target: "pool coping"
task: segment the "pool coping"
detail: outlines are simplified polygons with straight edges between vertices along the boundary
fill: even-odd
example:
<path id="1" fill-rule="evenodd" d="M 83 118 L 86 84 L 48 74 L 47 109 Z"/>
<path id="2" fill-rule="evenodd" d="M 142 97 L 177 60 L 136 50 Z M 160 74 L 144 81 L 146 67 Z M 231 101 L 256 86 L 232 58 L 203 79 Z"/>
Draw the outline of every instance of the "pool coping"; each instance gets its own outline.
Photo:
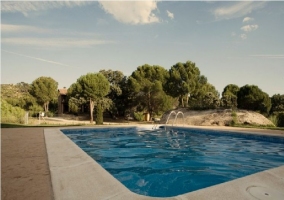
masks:
<path id="1" fill-rule="evenodd" d="M 121 199 L 146 200 L 159 199 L 168 200 L 173 199 L 177 200 L 194 199 L 231 199 L 235 200 L 240 199 L 264 199 L 274 197 L 271 199 L 283 199 L 284 195 L 284 165 L 234 180 L 195 191 L 173 197 L 164 198 L 143 196 L 132 192 L 111 175 L 86 153 L 65 135 L 59 130 L 64 129 L 79 129 L 127 127 L 138 127 L 142 125 L 125 125 L 123 126 L 81 127 L 63 128 L 52 128 L 44 129 L 44 133 L 52 184 L 54 195 L 54 199 L 66 200 L 77 199 L 87 200 L 98 199 L 123 200 Z M 267 135 L 264 131 L 248 129 L 227 129 L 216 127 L 205 127 L 183 126 L 181 127 L 197 128 L 218 130 L 243 132 L 247 133 Z M 279 136 L 284 137 L 283 131 L 270 131 L 269 135 Z"/>

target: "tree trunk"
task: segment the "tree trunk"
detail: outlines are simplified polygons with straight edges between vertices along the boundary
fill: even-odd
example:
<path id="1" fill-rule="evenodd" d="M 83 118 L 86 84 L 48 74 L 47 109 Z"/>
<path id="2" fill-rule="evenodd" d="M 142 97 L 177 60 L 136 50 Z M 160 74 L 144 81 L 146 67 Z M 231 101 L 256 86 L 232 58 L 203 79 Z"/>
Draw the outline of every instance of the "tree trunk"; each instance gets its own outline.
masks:
<path id="1" fill-rule="evenodd" d="M 47 112 L 48 112 L 49 102 L 45 102 L 44 105 L 44 111 Z"/>
<path id="2" fill-rule="evenodd" d="M 187 94 L 186 99 L 186 107 L 188 107 L 189 94 L 188 96 Z"/>
<path id="3" fill-rule="evenodd" d="M 184 107 L 184 103 L 183 96 L 179 97 L 181 98 L 182 107 Z"/>
<path id="4" fill-rule="evenodd" d="M 151 101 L 150 103 L 151 99 L 151 93 L 149 92 L 147 96 L 148 96 L 148 107 L 147 111 L 150 115 L 152 109 L 151 108 Z"/>
<path id="5" fill-rule="evenodd" d="M 93 123 L 93 115 L 94 103 L 91 99 L 90 97 L 90 123 Z"/>

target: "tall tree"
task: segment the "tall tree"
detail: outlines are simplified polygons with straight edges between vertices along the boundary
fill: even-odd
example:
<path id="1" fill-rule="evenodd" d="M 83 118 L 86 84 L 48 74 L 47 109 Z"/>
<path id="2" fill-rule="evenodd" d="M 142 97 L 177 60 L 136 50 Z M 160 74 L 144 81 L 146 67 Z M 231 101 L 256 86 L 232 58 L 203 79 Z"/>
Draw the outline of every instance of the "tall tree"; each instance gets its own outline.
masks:
<path id="1" fill-rule="evenodd" d="M 89 102 L 90 112 L 90 123 L 93 123 L 93 112 L 95 105 L 101 104 L 96 108 L 100 109 L 102 105 L 106 105 L 105 101 L 106 102 L 110 101 L 104 97 L 109 93 L 110 87 L 109 83 L 107 79 L 103 74 L 99 73 L 89 73 L 87 74 L 82 76 L 78 79 L 76 83 L 72 84 L 70 88 L 68 90 L 68 95 L 78 99 L 83 98 L 87 101 Z M 103 113 L 99 111 L 99 112 L 96 113 L 102 115 Z M 99 122 L 95 122 L 98 124 L 102 123 L 101 121 Z M 99 117 L 103 118 L 103 115 Z"/>
<path id="2" fill-rule="evenodd" d="M 222 93 L 222 96 L 221 101 L 222 107 L 227 108 L 237 108 L 237 95 L 240 89 L 237 85 L 233 84 L 228 84 L 224 89 Z"/>
<path id="3" fill-rule="evenodd" d="M 49 110 L 49 105 L 50 101 L 55 100 L 57 97 L 58 93 L 57 88 L 58 90 L 58 84 L 55 80 L 50 77 L 40 77 L 38 78 L 32 82 L 30 89 L 30 93 L 36 98 L 39 103 L 39 104 L 43 105 L 45 112 L 48 112 Z"/>
<path id="4" fill-rule="evenodd" d="M 159 112 L 159 109 L 166 109 L 162 106 L 165 106 L 165 100 L 168 100 L 168 96 L 164 93 L 163 89 L 163 85 L 166 83 L 166 79 L 168 75 L 168 71 L 160 66 L 151 66 L 146 64 L 139 67 L 131 75 L 128 80 L 129 86 L 135 95 L 136 99 L 136 106 L 141 108 L 141 110 L 145 109 L 151 116 L 155 113 Z"/>
<path id="5" fill-rule="evenodd" d="M 219 93 L 213 85 L 207 82 L 207 78 L 203 76 L 200 76 L 198 83 L 197 81 L 197 86 L 195 90 L 192 94 L 189 100 L 189 106 L 194 109 L 214 109 L 219 107 L 220 105 Z"/>
<path id="6" fill-rule="evenodd" d="M 200 79 L 200 71 L 198 67 L 193 62 L 189 61 L 185 62 L 187 63 L 178 63 L 172 66 L 170 70 L 169 71 L 169 77 L 167 83 L 166 89 L 167 93 L 174 97 L 178 97 L 181 101 L 182 107 L 186 107 L 188 102 L 189 97 L 192 95 L 197 88 L 199 77 Z M 184 103 L 184 99 L 185 97 L 185 101 Z"/>
<path id="7" fill-rule="evenodd" d="M 268 94 L 262 91 L 258 86 L 252 85 L 246 85 L 242 87 L 241 87 L 238 93 L 237 94 L 237 98 L 238 108 L 256 111 L 258 111 L 264 114 L 268 114 L 270 110 L 271 106 L 271 101 Z"/>
<path id="8" fill-rule="evenodd" d="M 276 112 L 284 112 L 284 94 L 280 95 L 281 94 L 276 94 L 272 96 L 271 99 L 272 106 L 271 109 L 271 113 Z"/>
<path id="9" fill-rule="evenodd" d="M 233 84 L 228 84 L 224 89 L 222 93 L 222 97 L 223 96 L 226 94 L 231 94 L 237 96 L 237 94 L 240 89 L 237 85 Z"/>
<path id="10" fill-rule="evenodd" d="M 114 118 L 118 115 L 118 111 L 120 110 L 124 110 L 126 108 L 121 108 L 121 100 L 120 96 L 122 95 L 123 90 L 122 85 L 125 80 L 125 77 L 121 71 L 105 70 L 100 70 L 99 72 L 103 74 L 108 80 L 110 84 L 110 91 L 107 97 L 112 100 L 113 103 L 112 103 L 110 108 L 108 110 L 111 116 Z"/>

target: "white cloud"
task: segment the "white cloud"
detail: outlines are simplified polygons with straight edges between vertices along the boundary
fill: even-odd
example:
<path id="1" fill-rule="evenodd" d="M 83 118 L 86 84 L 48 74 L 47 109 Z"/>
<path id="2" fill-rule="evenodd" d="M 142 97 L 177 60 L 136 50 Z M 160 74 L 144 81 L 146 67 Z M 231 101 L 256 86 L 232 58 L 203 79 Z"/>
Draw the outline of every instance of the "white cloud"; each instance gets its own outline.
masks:
<path id="1" fill-rule="evenodd" d="M 70 47 L 89 47 L 91 46 L 104 44 L 117 43 L 113 41 L 100 40 L 88 39 L 83 39 L 67 38 L 63 37 L 65 38 L 2 38 L 1 43 L 13 45 L 23 45 L 30 46 L 49 47 L 61 47 L 65 48 Z"/>
<path id="2" fill-rule="evenodd" d="M 250 22 L 254 20 L 254 18 L 246 17 L 243 19 L 244 24 L 245 23 Z"/>
<path id="3" fill-rule="evenodd" d="M 252 57 L 269 58 L 284 59 L 284 55 L 275 55 L 269 54 L 271 55 L 249 55 Z"/>
<path id="4" fill-rule="evenodd" d="M 78 68 L 80 69 L 79 67 L 75 67 L 75 66 L 68 65 L 61 63 L 53 61 L 40 58 L 26 55 L 25 54 L 21 54 L 13 52 L 7 51 L 2 49 L 1 51 L 11 54 L 17 55 L 20 56 L 29 58 L 45 62 L 51 63 L 57 65 L 68 67 L 74 68 Z"/>
<path id="5" fill-rule="evenodd" d="M 231 36 L 233 37 L 237 35 L 236 34 L 235 32 L 231 32 Z"/>
<path id="6" fill-rule="evenodd" d="M 247 35 L 246 34 L 242 34 L 240 35 L 241 39 L 245 40 L 246 38 L 247 40 Z"/>
<path id="7" fill-rule="evenodd" d="M 21 25 L 4 24 L 1 24 L 1 32 L 3 33 L 7 32 L 8 33 L 16 32 L 14 33 L 23 32 L 28 32 L 45 33 L 49 33 L 53 31 L 45 29 L 44 29 L 31 26 Z"/>
<path id="8" fill-rule="evenodd" d="M 169 18 L 174 19 L 174 14 L 167 10 L 167 14 Z"/>
<path id="9" fill-rule="evenodd" d="M 156 10 L 157 10 L 157 2 L 155 1 L 130 1 L 126 2 L 118 1 L 99 1 L 99 2 L 101 6 L 105 11 L 106 12 L 114 16 L 114 18 L 120 22 L 130 24 L 143 24 L 156 23 L 160 21 L 158 17 L 152 12 Z"/>
<path id="10" fill-rule="evenodd" d="M 256 25 L 248 25 L 241 27 L 241 31 L 242 30 L 246 32 L 250 32 L 255 30 L 258 29 L 258 25 L 254 24 Z"/>
<path id="11" fill-rule="evenodd" d="M 63 7 L 67 7 L 82 6 L 93 2 L 89 1 L 4 1 L 2 2 L 1 3 L 1 11 L 4 12 L 20 12 L 26 15 L 30 12 L 37 11 L 45 10 L 50 9 L 55 9 Z"/>
<path id="12" fill-rule="evenodd" d="M 266 2 L 261 2 L 245 1 L 241 1 L 243 2 L 238 2 L 233 4 L 233 5 L 225 7 L 221 7 L 214 10 L 213 13 L 215 15 L 216 19 L 230 19 L 240 17 L 252 12 L 254 10 L 262 8 L 265 6 Z"/>

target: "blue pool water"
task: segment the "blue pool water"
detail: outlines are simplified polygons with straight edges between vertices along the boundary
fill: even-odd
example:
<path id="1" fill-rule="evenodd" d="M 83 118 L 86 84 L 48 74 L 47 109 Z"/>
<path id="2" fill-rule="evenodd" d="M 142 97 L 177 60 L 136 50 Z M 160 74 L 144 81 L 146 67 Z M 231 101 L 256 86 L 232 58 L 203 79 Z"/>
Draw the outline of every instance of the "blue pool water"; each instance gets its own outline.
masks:
<path id="1" fill-rule="evenodd" d="M 88 129 L 76 129 L 62 130 L 66 135 L 122 183 L 132 191 L 144 195 L 158 197 L 168 197 L 178 195 L 221 183 L 275 167 L 280 166 L 284 164 L 284 137 L 269 136 L 265 136 L 227 132 L 220 132 L 209 130 L 179 128 L 167 129 L 162 128 L 154 130 L 143 128 L 131 127 L 133 128 L 110 128 Z"/>

